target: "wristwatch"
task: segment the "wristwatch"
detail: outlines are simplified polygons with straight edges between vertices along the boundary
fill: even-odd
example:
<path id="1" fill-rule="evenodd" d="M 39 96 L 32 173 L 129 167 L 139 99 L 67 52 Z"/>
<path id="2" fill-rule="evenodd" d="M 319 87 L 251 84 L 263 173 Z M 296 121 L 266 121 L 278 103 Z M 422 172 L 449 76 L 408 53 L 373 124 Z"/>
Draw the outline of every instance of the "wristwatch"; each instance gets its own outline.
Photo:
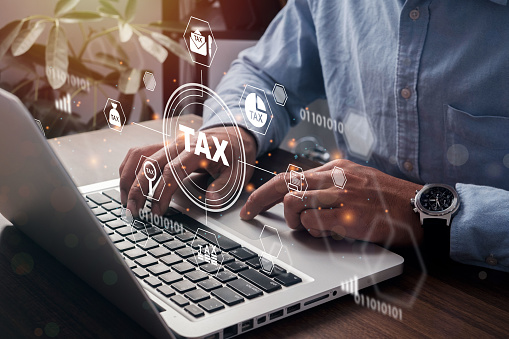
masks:
<path id="1" fill-rule="evenodd" d="M 423 242 L 425 247 L 434 249 L 434 252 L 437 256 L 448 255 L 450 247 L 450 225 L 452 218 L 456 213 L 460 206 L 459 198 L 455 189 L 449 185 L 441 184 L 427 184 L 421 190 L 417 191 L 415 197 L 410 200 L 413 207 L 414 212 L 420 214 L 420 220 L 424 233 L 424 237 Z"/>

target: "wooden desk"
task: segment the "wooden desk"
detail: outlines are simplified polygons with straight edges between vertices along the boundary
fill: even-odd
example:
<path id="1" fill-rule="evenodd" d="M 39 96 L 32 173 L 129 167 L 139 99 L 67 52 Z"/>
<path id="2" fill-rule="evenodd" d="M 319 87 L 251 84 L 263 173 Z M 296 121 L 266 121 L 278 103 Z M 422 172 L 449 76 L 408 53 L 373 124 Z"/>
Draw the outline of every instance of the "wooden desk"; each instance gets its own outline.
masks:
<path id="1" fill-rule="evenodd" d="M 509 337 L 509 274 L 459 264 L 445 260 L 439 264 L 425 260 L 423 269 L 414 249 L 396 249 L 406 260 L 404 274 L 391 280 L 361 291 L 365 295 L 397 305 L 402 302 L 402 321 L 396 320 L 370 309 L 356 305 L 353 298 L 349 296 L 317 307 L 246 334 L 246 338 L 363 337 L 505 337 Z M 73 274 L 14 227 L 6 225 L 5 219 L 0 219 L 0 338 L 10 338 L 47 336 L 60 338 L 81 337 L 121 338 L 141 338 L 150 337 L 148 333 Z M 137 145 L 161 142 L 161 134 L 146 128 L 135 125 L 127 126 L 121 135 L 108 129 L 49 141 L 78 185 L 116 178 L 119 174 L 117 169 L 128 148 Z M 289 154 L 282 151 L 275 151 L 272 156 L 260 159 L 260 167 L 270 159 L 270 168 L 285 170 L 288 163 L 297 161 Z M 160 130 L 162 121 L 144 123 L 147 127 Z M 309 167 L 311 162 L 299 160 L 303 167 Z M 254 175 L 258 177 L 266 174 L 257 170 Z"/>

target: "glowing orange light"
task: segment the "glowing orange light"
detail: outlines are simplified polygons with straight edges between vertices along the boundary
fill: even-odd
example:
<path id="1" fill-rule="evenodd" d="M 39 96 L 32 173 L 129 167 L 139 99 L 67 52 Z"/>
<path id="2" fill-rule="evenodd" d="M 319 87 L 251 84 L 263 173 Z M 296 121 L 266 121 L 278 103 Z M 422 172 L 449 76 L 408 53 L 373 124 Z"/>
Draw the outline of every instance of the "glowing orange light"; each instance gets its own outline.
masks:
<path id="1" fill-rule="evenodd" d="M 250 193 L 254 191 L 255 187 L 254 184 L 250 183 L 246 185 L 246 191 Z"/>
<path id="2" fill-rule="evenodd" d="M 271 153 L 268 153 L 268 156 L 271 157 Z"/>
<path id="3" fill-rule="evenodd" d="M 186 210 L 188 213 L 190 209 L 188 208 L 186 208 Z"/>
<path id="4" fill-rule="evenodd" d="M 386 208 L 385 213 L 388 213 L 388 210 Z"/>

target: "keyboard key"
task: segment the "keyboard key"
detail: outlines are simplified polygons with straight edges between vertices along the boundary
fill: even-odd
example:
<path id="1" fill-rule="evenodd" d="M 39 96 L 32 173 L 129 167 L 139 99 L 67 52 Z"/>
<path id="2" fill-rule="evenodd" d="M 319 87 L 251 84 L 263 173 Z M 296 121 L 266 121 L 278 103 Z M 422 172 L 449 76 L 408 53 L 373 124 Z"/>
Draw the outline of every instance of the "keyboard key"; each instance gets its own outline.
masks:
<path id="1" fill-rule="evenodd" d="M 225 306 L 215 298 L 211 298 L 201 302 L 197 305 L 199 306 L 209 313 L 212 313 L 225 308 Z"/>
<path id="2" fill-rule="evenodd" d="M 173 269 L 179 273 L 182 274 L 189 272 L 195 269 L 193 265 L 187 262 L 181 262 L 183 263 L 176 264 L 172 266 Z"/>
<path id="3" fill-rule="evenodd" d="M 178 240 L 174 240 L 166 243 L 164 243 L 164 246 L 173 251 L 174 251 L 181 248 L 185 247 L 185 243 L 182 242 Z"/>
<path id="4" fill-rule="evenodd" d="M 159 245 L 158 243 L 151 239 L 148 239 L 148 241 L 144 240 L 146 241 L 137 242 L 137 246 L 145 250 L 150 250 L 150 249 L 158 247 Z M 140 234 L 142 234 L 141 232 Z"/>
<path id="5" fill-rule="evenodd" d="M 96 208 L 97 207 L 97 203 L 96 205 L 95 203 L 91 201 L 87 201 L 88 206 L 92 209 Z"/>
<path id="6" fill-rule="evenodd" d="M 199 289 L 196 289 L 189 292 L 185 293 L 185 297 L 186 297 L 192 301 L 192 302 L 197 303 L 204 300 L 209 298 L 210 297 L 208 293 L 204 291 Z"/>
<path id="7" fill-rule="evenodd" d="M 223 272 L 219 272 L 217 275 L 213 276 L 218 280 L 223 283 L 233 280 L 237 278 L 237 276 L 231 272 L 227 271 L 221 271 Z"/>
<path id="8" fill-rule="evenodd" d="M 103 204 L 101 207 L 108 211 L 111 211 L 117 209 L 121 207 L 121 205 L 115 202 L 111 202 L 109 203 Z"/>
<path id="9" fill-rule="evenodd" d="M 250 259 L 246 261 L 246 264 L 255 269 L 259 269 L 261 266 L 260 262 L 259 257 L 255 257 L 255 258 Z"/>
<path id="10" fill-rule="evenodd" d="M 144 268 L 155 264 L 158 262 L 157 259 L 154 258 L 150 256 L 145 256 L 135 260 L 135 263 Z"/>
<path id="11" fill-rule="evenodd" d="M 150 276 L 144 279 L 144 281 L 150 286 L 154 288 L 155 288 L 162 285 L 162 283 L 158 278 L 153 276 Z"/>
<path id="12" fill-rule="evenodd" d="M 149 276 L 148 272 L 144 269 L 139 267 L 132 269 L 133 273 L 139 278 L 145 278 Z"/>
<path id="13" fill-rule="evenodd" d="M 192 315 L 197 318 L 203 316 L 204 314 L 203 310 L 202 310 L 197 306 L 192 304 L 187 306 L 183 309 Z"/>
<path id="14" fill-rule="evenodd" d="M 170 298 L 170 300 L 171 300 L 177 304 L 178 306 L 183 307 L 189 305 L 189 301 L 187 299 L 180 295 L 176 295 Z"/>
<path id="15" fill-rule="evenodd" d="M 286 270 L 281 267 L 278 265 L 274 265 L 271 271 L 266 271 L 266 270 L 262 268 L 260 272 L 270 277 L 274 277 L 281 274 L 286 273 Z"/>
<path id="16" fill-rule="evenodd" d="M 227 285 L 248 299 L 252 299 L 257 297 L 263 295 L 263 293 L 260 289 L 248 282 L 243 279 L 237 279 L 228 283 Z"/>
<path id="17" fill-rule="evenodd" d="M 214 244 L 219 244 L 220 248 L 224 251 L 228 252 L 241 246 L 241 245 L 230 239 L 222 235 L 218 234 L 214 237 L 215 233 L 206 226 L 200 223 L 189 217 L 187 217 L 193 221 L 185 223 L 192 231 L 196 231 L 199 228 L 206 230 L 209 230 L 209 232 L 198 232 L 198 235 L 202 238 Z M 217 243 L 215 242 L 217 238 Z M 186 215 L 181 215 L 184 216 Z M 195 228 L 197 229 L 192 229 Z"/>
<path id="18" fill-rule="evenodd" d="M 186 280 L 183 280 L 172 284 L 172 288 L 173 288 L 180 293 L 185 293 L 192 290 L 196 288 L 195 286 L 196 285 L 191 282 Z"/>
<path id="19" fill-rule="evenodd" d="M 170 254 L 171 253 L 167 248 L 159 246 L 148 251 L 153 256 L 157 258 L 165 256 Z"/>
<path id="20" fill-rule="evenodd" d="M 107 212 L 106 210 L 100 207 L 99 207 L 92 209 L 92 213 L 93 212 L 95 216 L 98 216 L 106 214 Z"/>
<path id="21" fill-rule="evenodd" d="M 124 241 L 116 243 L 115 244 L 116 248 L 120 251 L 122 252 L 134 248 L 134 245 L 128 241 L 125 241 L 124 239 Z"/>
<path id="22" fill-rule="evenodd" d="M 126 226 L 125 222 L 119 219 L 117 219 L 106 223 L 106 225 L 112 229 L 117 229 Z"/>
<path id="23" fill-rule="evenodd" d="M 285 286 L 290 286 L 298 283 L 302 281 L 302 279 L 291 273 L 284 273 L 275 277 L 275 280 Z"/>
<path id="24" fill-rule="evenodd" d="M 216 274 L 218 271 L 223 271 L 223 268 L 217 265 L 210 263 L 199 266 L 201 269 L 210 274 Z M 219 270 L 218 269 L 219 267 Z"/>
<path id="25" fill-rule="evenodd" d="M 204 247 L 204 246 L 209 244 L 208 242 L 203 239 L 199 238 L 197 238 L 193 240 L 191 246 L 192 244 L 192 248 L 196 250 L 199 249 L 200 246 Z"/>
<path id="26" fill-rule="evenodd" d="M 137 264 L 133 261 L 129 259 L 125 258 L 124 259 L 124 260 L 127 265 L 130 269 L 137 267 Z"/>
<path id="27" fill-rule="evenodd" d="M 214 279 L 209 279 L 202 281 L 197 285 L 206 291 L 209 292 L 214 289 L 221 287 L 222 285 L 221 283 Z"/>
<path id="28" fill-rule="evenodd" d="M 176 251 L 176 255 L 177 254 L 183 258 L 185 259 L 186 258 L 193 256 L 194 252 L 194 250 L 190 247 L 185 247 Z"/>
<path id="29" fill-rule="evenodd" d="M 170 297 L 176 294 L 174 290 L 169 286 L 165 285 L 164 285 L 157 287 L 157 291 L 158 291 L 166 297 Z"/>
<path id="30" fill-rule="evenodd" d="M 116 229 L 116 232 L 121 235 L 124 236 L 130 235 L 135 232 L 137 232 L 136 230 L 129 226 L 126 226 Z"/>
<path id="31" fill-rule="evenodd" d="M 222 253 L 217 255 L 217 259 L 218 263 L 222 263 L 222 265 L 224 265 L 228 263 L 232 262 L 236 259 L 233 256 L 227 253 Z"/>
<path id="32" fill-rule="evenodd" d="M 229 306 L 232 306 L 236 304 L 240 303 L 244 301 L 244 298 L 240 295 L 229 288 L 227 287 L 222 287 L 212 291 L 211 294 L 215 296 L 224 303 Z"/>
<path id="33" fill-rule="evenodd" d="M 147 269 L 148 271 L 154 275 L 158 275 L 169 272 L 171 268 L 163 264 L 159 263 L 159 264 L 149 266 Z"/>
<path id="34" fill-rule="evenodd" d="M 105 225 L 103 225 L 103 228 L 106 234 L 109 235 L 115 234 L 115 232 L 111 229 Z"/>
<path id="35" fill-rule="evenodd" d="M 257 254 L 250 250 L 244 247 L 240 247 L 242 248 L 238 248 L 230 252 L 231 256 L 232 255 L 239 260 L 243 261 L 257 257 Z"/>
<path id="36" fill-rule="evenodd" d="M 164 243 L 169 241 L 173 239 L 173 237 L 165 233 L 161 234 L 159 234 L 152 237 L 152 239 L 159 243 Z"/>
<path id="37" fill-rule="evenodd" d="M 144 228 L 140 229 L 140 231 L 148 235 L 149 236 L 157 235 L 162 233 L 162 232 L 159 228 L 155 227 L 148 227 L 148 225 L 146 229 Z"/>
<path id="38" fill-rule="evenodd" d="M 92 193 L 94 194 L 90 194 L 86 195 L 86 198 L 90 200 L 99 205 L 105 204 L 111 202 L 111 199 L 99 193 Z"/>
<path id="39" fill-rule="evenodd" d="M 179 234 L 176 234 L 175 237 L 183 242 L 185 242 L 189 241 L 193 239 L 195 235 L 192 233 L 187 231 Z"/>
<path id="40" fill-rule="evenodd" d="M 110 189 L 110 190 L 103 191 L 102 194 L 105 195 L 115 201 L 120 204 L 121 202 L 120 196 L 120 192 L 118 190 L 114 189 Z"/>
<path id="41" fill-rule="evenodd" d="M 99 221 L 103 223 L 106 223 L 113 220 L 114 220 L 118 219 L 113 215 L 109 213 L 105 213 L 107 214 L 103 214 L 99 216 L 98 217 Z"/>
<path id="42" fill-rule="evenodd" d="M 159 259 L 167 265 L 171 266 L 175 264 L 179 263 L 183 261 L 181 257 L 180 257 L 175 254 L 170 254 L 172 255 L 165 256 Z"/>
<path id="43" fill-rule="evenodd" d="M 194 283 L 201 281 L 205 279 L 208 279 L 208 274 L 204 272 L 199 270 L 195 270 L 188 273 L 185 276 L 187 279 Z"/>
<path id="44" fill-rule="evenodd" d="M 249 268 L 246 264 L 240 261 L 235 261 L 225 265 L 225 267 L 235 273 L 245 270 Z"/>
<path id="45" fill-rule="evenodd" d="M 135 234 L 128 234 L 126 235 L 126 239 L 136 244 L 145 242 L 147 238 L 147 236 L 142 233 L 138 232 L 133 233 Z"/>
<path id="46" fill-rule="evenodd" d="M 110 235 L 109 236 L 110 240 L 114 243 L 115 243 L 119 242 L 124 241 L 124 237 L 118 234 L 114 233 Z"/>
<path id="47" fill-rule="evenodd" d="M 146 227 L 149 227 L 144 225 L 146 224 L 145 223 L 139 220 L 134 219 L 132 224 L 132 228 L 133 227 L 138 230 L 145 230 Z"/>
<path id="48" fill-rule="evenodd" d="M 264 291 L 269 293 L 277 290 L 281 289 L 281 285 L 257 271 L 255 270 L 249 269 L 243 271 L 239 273 L 239 277 L 240 276 L 250 282 L 262 289 Z"/>
<path id="49" fill-rule="evenodd" d="M 170 272 L 159 276 L 158 278 L 164 282 L 169 285 L 174 283 L 183 279 L 182 275 L 181 275 L 176 272 Z"/>
<path id="50" fill-rule="evenodd" d="M 123 210 L 120 208 L 116 208 L 118 209 L 111 210 L 110 213 L 111 213 L 117 217 L 118 218 L 120 218 L 122 214 L 121 211 Z"/>
<path id="51" fill-rule="evenodd" d="M 186 260 L 195 266 L 199 266 L 200 265 L 205 264 L 208 262 L 202 259 L 198 259 L 197 255 L 195 255 L 190 257 Z"/>
<path id="52" fill-rule="evenodd" d="M 133 248 L 135 249 L 128 250 L 124 252 L 124 255 L 130 259 L 134 260 L 135 259 L 145 256 L 146 256 L 146 254 L 144 250 L 137 248 Z"/>

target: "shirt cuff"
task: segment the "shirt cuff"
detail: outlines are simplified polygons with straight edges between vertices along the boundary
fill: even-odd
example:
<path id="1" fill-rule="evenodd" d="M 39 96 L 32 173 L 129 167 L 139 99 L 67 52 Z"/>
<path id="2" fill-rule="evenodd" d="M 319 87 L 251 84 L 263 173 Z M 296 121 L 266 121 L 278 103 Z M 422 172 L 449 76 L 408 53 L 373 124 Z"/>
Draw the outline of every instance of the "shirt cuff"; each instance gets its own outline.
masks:
<path id="1" fill-rule="evenodd" d="M 453 260 L 466 264 L 479 266 L 509 272 L 509 192 L 504 190 L 491 187 L 466 184 L 456 184 L 456 189 L 458 193 L 461 205 L 458 213 L 453 219 L 451 226 L 451 232 L 450 255 Z"/>

